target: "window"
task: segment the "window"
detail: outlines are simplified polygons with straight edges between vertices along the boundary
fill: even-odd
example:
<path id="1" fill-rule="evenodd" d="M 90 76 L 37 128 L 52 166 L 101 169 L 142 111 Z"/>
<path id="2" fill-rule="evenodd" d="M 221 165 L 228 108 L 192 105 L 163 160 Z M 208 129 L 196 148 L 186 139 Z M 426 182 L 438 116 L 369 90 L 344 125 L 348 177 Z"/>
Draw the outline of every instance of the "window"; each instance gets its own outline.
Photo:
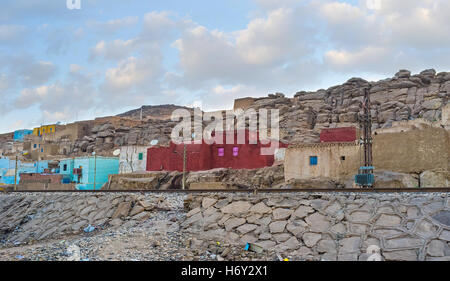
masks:
<path id="1" fill-rule="evenodd" d="M 224 155 L 224 148 L 218 148 L 218 155 L 219 157 L 223 157 Z"/>
<path id="2" fill-rule="evenodd" d="M 41 153 L 45 152 L 44 151 L 43 147 L 42 149 L 41 147 Z"/>
<path id="3" fill-rule="evenodd" d="M 50 128 L 50 132 L 52 132 L 52 129 L 54 128 Z"/>
<path id="4" fill-rule="evenodd" d="M 63 171 L 67 171 L 67 164 L 64 164 L 63 167 Z"/>
<path id="5" fill-rule="evenodd" d="M 316 156 L 310 156 L 310 166 L 316 166 L 318 163 L 318 157 Z"/>
<path id="6" fill-rule="evenodd" d="M 143 153 L 139 153 L 138 155 L 138 159 L 141 160 L 143 160 Z"/>
<path id="7" fill-rule="evenodd" d="M 233 147 L 233 156 L 238 156 L 239 148 L 240 147 Z"/>
<path id="8" fill-rule="evenodd" d="M 37 144 L 34 144 L 33 147 L 36 148 L 37 148 Z"/>
<path id="9" fill-rule="evenodd" d="M 346 160 L 345 159 L 345 156 L 341 156 L 340 159 L 342 161 Z"/>

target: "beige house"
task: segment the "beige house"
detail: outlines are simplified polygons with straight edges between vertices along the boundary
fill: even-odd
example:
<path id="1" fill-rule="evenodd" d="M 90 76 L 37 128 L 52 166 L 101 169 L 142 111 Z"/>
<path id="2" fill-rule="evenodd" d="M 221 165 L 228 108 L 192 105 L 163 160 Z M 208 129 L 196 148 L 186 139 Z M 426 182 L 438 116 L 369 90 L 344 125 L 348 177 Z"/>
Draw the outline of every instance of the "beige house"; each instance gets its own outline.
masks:
<path id="1" fill-rule="evenodd" d="M 355 174 L 360 164 L 359 158 L 360 152 L 360 146 L 355 143 L 318 143 L 316 144 L 304 144 L 289 146 L 286 151 L 284 164 L 285 180 L 296 179 L 328 178 L 335 179 L 341 179 L 345 180 Z"/>
<path id="2" fill-rule="evenodd" d="M 376 171 L 389 171 L 407 174 L 420 174 L 424 172 L 436 172 L 450 179 L 450 132 L 442 122 L 431 122 L 418 119 L 409 121 L 395 122 L 391 128 L 375 130 L 373 134 L 373 164 Z M 322 143 L 318 144 L 305 144 L 287 147 L 285 161 L 285 180 L 299 179 L 327 178 L 337 180 L 348 180 L 357 173 L 361 162 L 363 148 L 355 143 Z"/>

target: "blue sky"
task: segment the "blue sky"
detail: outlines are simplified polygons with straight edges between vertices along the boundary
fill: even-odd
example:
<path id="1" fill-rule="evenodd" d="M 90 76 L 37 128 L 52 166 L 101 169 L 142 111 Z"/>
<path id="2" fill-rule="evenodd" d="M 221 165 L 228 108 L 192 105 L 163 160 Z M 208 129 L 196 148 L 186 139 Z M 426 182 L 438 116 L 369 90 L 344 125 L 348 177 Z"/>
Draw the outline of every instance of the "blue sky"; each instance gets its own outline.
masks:
<path id="1" fill-rule="evenodd" d="M 374 80 L 393 76 L 397 70 L 405 68 L 415 72 L 434 67 L 437 71 L 448 71 L 450 60 L 450 18 L 450 0 L 356 0 L 350 1 L 316 0 L 287 0 L 157 1 L 81 0 L 81 9 L 67 10 L 66 0 L 2 0 L 0 15 L 0 119 L 0 133 L 59 121 L 63 123 L 116 114 L 145 105 L 172 103 L 183 105 L 202 104 L 203 110 L 230 109 L 235 98 L 249 96 L 265 96 L 270 93 L 281 92 L 291 97 L 299 90 L 315 90 L 339 84 L 354 76 Z"/>

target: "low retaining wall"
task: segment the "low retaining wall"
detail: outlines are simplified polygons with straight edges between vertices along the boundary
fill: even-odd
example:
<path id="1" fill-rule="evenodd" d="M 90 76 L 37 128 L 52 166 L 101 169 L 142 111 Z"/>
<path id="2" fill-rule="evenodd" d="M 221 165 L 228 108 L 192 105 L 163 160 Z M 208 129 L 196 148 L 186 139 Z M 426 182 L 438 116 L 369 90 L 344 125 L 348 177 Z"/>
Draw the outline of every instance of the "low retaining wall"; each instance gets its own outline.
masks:
<path id="1" fill-rule="evenodd" d="M 167 197 L 162 196 L 121 193 L 96 194 L 90 193 L 18 193 L 0 194 L 0 245 L 17 245 L 33 241 L 59 237 L 69 234 L 78 234 L 86 227 L 90 225 L 100 228 L 121 226 L 127 222 L 134 223 L 150 218 L 150 212 L 154 212 L 182 207 L 182 203 L 177 205 L 177 201 L 170 200 L 173 196 L 166 194 Z"/>
<path id="2" fill-rule="evenodd" d="M 10 245 L 80 233 L 86 226 L 91 225 L 101 229 L 109 227 L 126 227 L 147 220 L 157 212 L 170 211 L 181 212 L 179 231 L 190 249 L 202 255 L 221 246 L 220 256 L 228 260 L 241 260 L 246 242 L 261 246 L 266 251 L 251 258 L 270 261 L 278 256 L 292 260 L 367 260 L 370 256 L 367 252 L 369 246 L 379 247 L 382 260 L 450 260 L 450 193 L 332 193 L 318 192 L 310 193 L 301 191 L 281 193 L 231 193 L 218 192 L 185 194 L 177 192 L 169 193 L 158 192 L 145 194 L 129 193 L 26 193 L 0 194 L 0 245 Z"/>
<path id="3" fill-rule="evenodd" d="M 351 261 L 368 259 L 367 248 L 372 245 L 379 246 L 383 260 L 450 260 L 450 200 L 448 195 L 443 193 L 403 193 L 381 194 L 373 193 L 361 194 L 300 193 L 268 194 L 233 194 L 225 193 L 192 195 L 188 198 L 189 210 L 186 221 L 181 224 L 185 231 L 196 238 L 195 245 L 207 245 L 214 241 L 239 244 L 244 248 L 245 243 L 253 243 L 262 247 L 266 250 L 278 253 L 293 260 L 338 260 Z"/>

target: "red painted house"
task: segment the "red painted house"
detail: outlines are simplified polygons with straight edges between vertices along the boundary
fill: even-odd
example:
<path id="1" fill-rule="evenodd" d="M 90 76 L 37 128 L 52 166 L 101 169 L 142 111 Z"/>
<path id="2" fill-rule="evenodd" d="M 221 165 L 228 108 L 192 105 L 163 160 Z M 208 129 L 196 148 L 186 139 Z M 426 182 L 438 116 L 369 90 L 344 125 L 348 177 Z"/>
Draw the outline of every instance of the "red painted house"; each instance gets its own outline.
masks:
<path id="1" fill-rule="evenodd" d="M 256 144 L 249 144 L 249 136 L 258 137 L 257 133 L 245 130 L 245 144 L 237 144 L 238 131 L 228 131 L 223 133 L 223 144 L 207 144 L 203 139 L 201 144 L 193 144 L 195 143 L 186 144 L 186 155 L 187 171 L 195 171 L 208 170 L 216 168 L 251 169 L 264 167 L 273 165 L 274 161 L 274 155 L 261 155 L 261 148 L 270 147 L 270 144 L 263 144 L 258 140 Z M 154 147 L 148 148 L 147 155 L 147 171 L 183 171 L 183 157 L 184 145 L 171 142 L 168 147 Z M 229 138 L 234 137 L 234 144 L 226 144 L 227 134 Z M 278 141 L 279 148 L 284 148 L 288 145 Z"/>
<path id="2" fill-rule="evenodd" d="M 320 142 L 354 142 L 357 138 L 357 131 L 355 127 L 341 127 L 343 128 L 338 128 L 322 129 L 321 133 L 320 134 Z"/>

